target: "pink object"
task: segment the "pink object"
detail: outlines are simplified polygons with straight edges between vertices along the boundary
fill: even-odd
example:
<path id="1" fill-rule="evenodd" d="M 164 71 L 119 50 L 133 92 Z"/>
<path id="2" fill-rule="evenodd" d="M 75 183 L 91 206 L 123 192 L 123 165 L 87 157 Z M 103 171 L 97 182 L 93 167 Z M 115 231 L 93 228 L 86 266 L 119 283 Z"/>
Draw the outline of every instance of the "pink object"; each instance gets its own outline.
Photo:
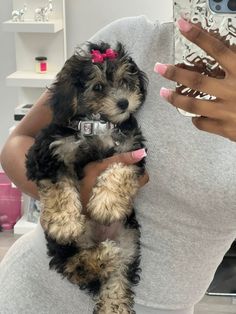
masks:
<path id="1" fill-rule="evenodd" d="M 92 56 L 92 62 L 95 63 L 103 63 L 105 58 L 112 60 L 114 60 L 116 57 L 117 59 L 118 53 L 112 49 L 107 49 L 105 53 L 102 53 L 98 50 L 92 50 L 91 54 Z"/>
<path id="2" fill-rule="evenodd" d="M 40 65 L 40 71 L 42 72 L 46 72 L 47 70 L 47 63 L 45 62 L 41 62 Z"/>
<path id="3" fill-rule="evenodd" d="M 160 96 L 166 99 L 170 97 L 168 96 L 171 96 L 172 91 L 163 87 L 160 89 Z"/>
<path id="4" fill-rule="evenodd" d="M 138 150 L 132 151 L 132 156 L 135 160 L 139 161 L 143 159 L 143 158 L 147 156 L 147 154 L 145 150 L 146 149 L 140 149 Z"/>
<path id="5" fill-rule="evenodd" d="M 21 193 L 18 188 L 13 188 L 11 182 L 4 172 L 0 172 L 0 224 L 3 229 L 8 230 L 12 229 L 15 224 L 17 221 L 21 216 Z"/>
<path id="6" fill-rule="evenodd" d="M 192 28 L 193 27 L 192 24 L 185 20 L 185 19 L 182 18 L 177 21 L 177 25 L 181 31 L 185 32 L 189 32 Z"/>
<path id="7" fill-rule="evenodd" d="M 154 71 L 162 75 L 164 75 L 167 69 L 167 65 L 159 63 L 156 63 L 154 69 Z"/>

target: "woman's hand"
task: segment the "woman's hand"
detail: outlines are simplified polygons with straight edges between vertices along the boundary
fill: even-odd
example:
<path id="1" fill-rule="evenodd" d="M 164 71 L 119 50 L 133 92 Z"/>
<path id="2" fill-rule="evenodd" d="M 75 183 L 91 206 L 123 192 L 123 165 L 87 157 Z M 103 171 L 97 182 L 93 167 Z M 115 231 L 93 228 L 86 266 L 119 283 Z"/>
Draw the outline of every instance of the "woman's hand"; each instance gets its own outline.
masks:
<path id="1" fill-rule="evenodd" d="M 85 166 L 84 171 L 85 176 L 84 177 L 80 184 L 80 194 L 82 203 L 84 208 L 86 208 L 92 189 L 96 182 L 97 177 L 104 171 L 113 163 L 123 163 L 127 165 L 134 164 L 143 159 L 146 155 L 145 149 L 142 149 L 135 151 L 121 154 L 110 157 L 98 162 L 92 162 Z M 148 182 L 149 178 L 148 174 L 145 171 L 145 174 L 139 178 L 140 187 L 144 186 Z"/>
<path id="2" fill-rule="evenodd" d="M 186 38 L 194 43 L 204 50 L 207 54 L 211 56 L 218 62 L 225 72 L 225 78 L 219 79 L 210 77 L 172 65 L 168 65 L 157 63 L 154 70 L 166 78 L 173 81 L 177 82 L 194 90 L 200 91 L 216 97 L 214 100 L 202 100 L 187 96 L 180 95 L 174 91 L 165 88 L 161 88 L 160 95 L 175 107 L 180 108 L 188 112 L 194 113 L 202 116 L 192 118 L 193 124 L 200 130 L 219 135 L 236 142 L 236 53 L 227 47 L 223 42 L 214 37 L 197 25 L 189 23 L 183 19 L 179 19 L 178 25 L 181 32 Z"/>

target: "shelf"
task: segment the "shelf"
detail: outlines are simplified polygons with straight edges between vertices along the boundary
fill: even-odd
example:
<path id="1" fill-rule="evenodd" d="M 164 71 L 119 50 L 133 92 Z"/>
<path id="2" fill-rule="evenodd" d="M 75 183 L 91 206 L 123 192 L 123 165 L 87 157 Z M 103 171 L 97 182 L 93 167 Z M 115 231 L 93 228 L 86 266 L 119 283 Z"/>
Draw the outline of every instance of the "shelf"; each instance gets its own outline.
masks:
<path id="1" fill-rule="evenodd" d="M 6 78 L 6 82 L 7 86 L 26 87 L 40 87 L 44 88 L 52 83 L 55 79 L 57 73 L 55 72 L 50 72 L 43 74 L 28 71 L 16 71 L 10 75 Z"/>
<path id="2" fill-rule="evenodd" d="M 37 33 L 54 33 L 58 32 L 63 29 L 63 21 L 61 20 L 54 20 L 47 22 L 38 22 L 31 20 L 26 20 L 23 22 L 14 22 L 10 20 L 9 21 L 3 22 L 3 30 L 5 31 L 12 32 L 16 32 Z"/>
<path id="3" fill-rule="evenodd" d="M 17 222 L 14 226 L 14 234 L 18 234 L 21 235 L 29 232 L 30 231 L 34 230 L 37 225 L 36 223 L 29 222 L 27 221 L 25 216 L 22 216 Z"/>

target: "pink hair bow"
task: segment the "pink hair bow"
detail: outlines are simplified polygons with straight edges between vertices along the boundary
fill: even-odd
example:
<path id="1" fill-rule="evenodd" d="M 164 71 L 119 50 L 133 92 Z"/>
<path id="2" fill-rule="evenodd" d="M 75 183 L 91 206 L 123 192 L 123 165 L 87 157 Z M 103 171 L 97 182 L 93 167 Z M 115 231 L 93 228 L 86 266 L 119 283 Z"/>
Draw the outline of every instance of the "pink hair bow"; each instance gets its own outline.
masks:
<path id="1" fill-rule="evenodd" d="M 105 53 L 102 53 L 98 50 L 92 50 L 91 54 L 92 56 L 92 62 L 95 63 L 103 63 L 105 58 L 112 60 L 116 59 L 118 55 L 118 53 L 112 49 L 110 48 L 111 49 L 107 49 Z"/>

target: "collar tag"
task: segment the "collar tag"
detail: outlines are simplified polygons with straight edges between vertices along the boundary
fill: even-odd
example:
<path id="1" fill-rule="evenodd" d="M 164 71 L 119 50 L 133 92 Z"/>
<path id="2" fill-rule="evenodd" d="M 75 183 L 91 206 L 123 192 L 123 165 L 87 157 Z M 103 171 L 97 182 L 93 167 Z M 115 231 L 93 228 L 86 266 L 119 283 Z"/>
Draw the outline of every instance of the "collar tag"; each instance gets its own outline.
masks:
<path id="1" fill-rule="evenodd" d="M 79 121 L 78 126 L 78 131 L 80 131 L 81 135 L 88 136 L 97 135 L 101 133 L 105 133 L 107 130 L 114 129 L 115 127 L 115 125 L 109 122 L 101 121 L 89 120 L 85 120 L 87 121 Z"/>

